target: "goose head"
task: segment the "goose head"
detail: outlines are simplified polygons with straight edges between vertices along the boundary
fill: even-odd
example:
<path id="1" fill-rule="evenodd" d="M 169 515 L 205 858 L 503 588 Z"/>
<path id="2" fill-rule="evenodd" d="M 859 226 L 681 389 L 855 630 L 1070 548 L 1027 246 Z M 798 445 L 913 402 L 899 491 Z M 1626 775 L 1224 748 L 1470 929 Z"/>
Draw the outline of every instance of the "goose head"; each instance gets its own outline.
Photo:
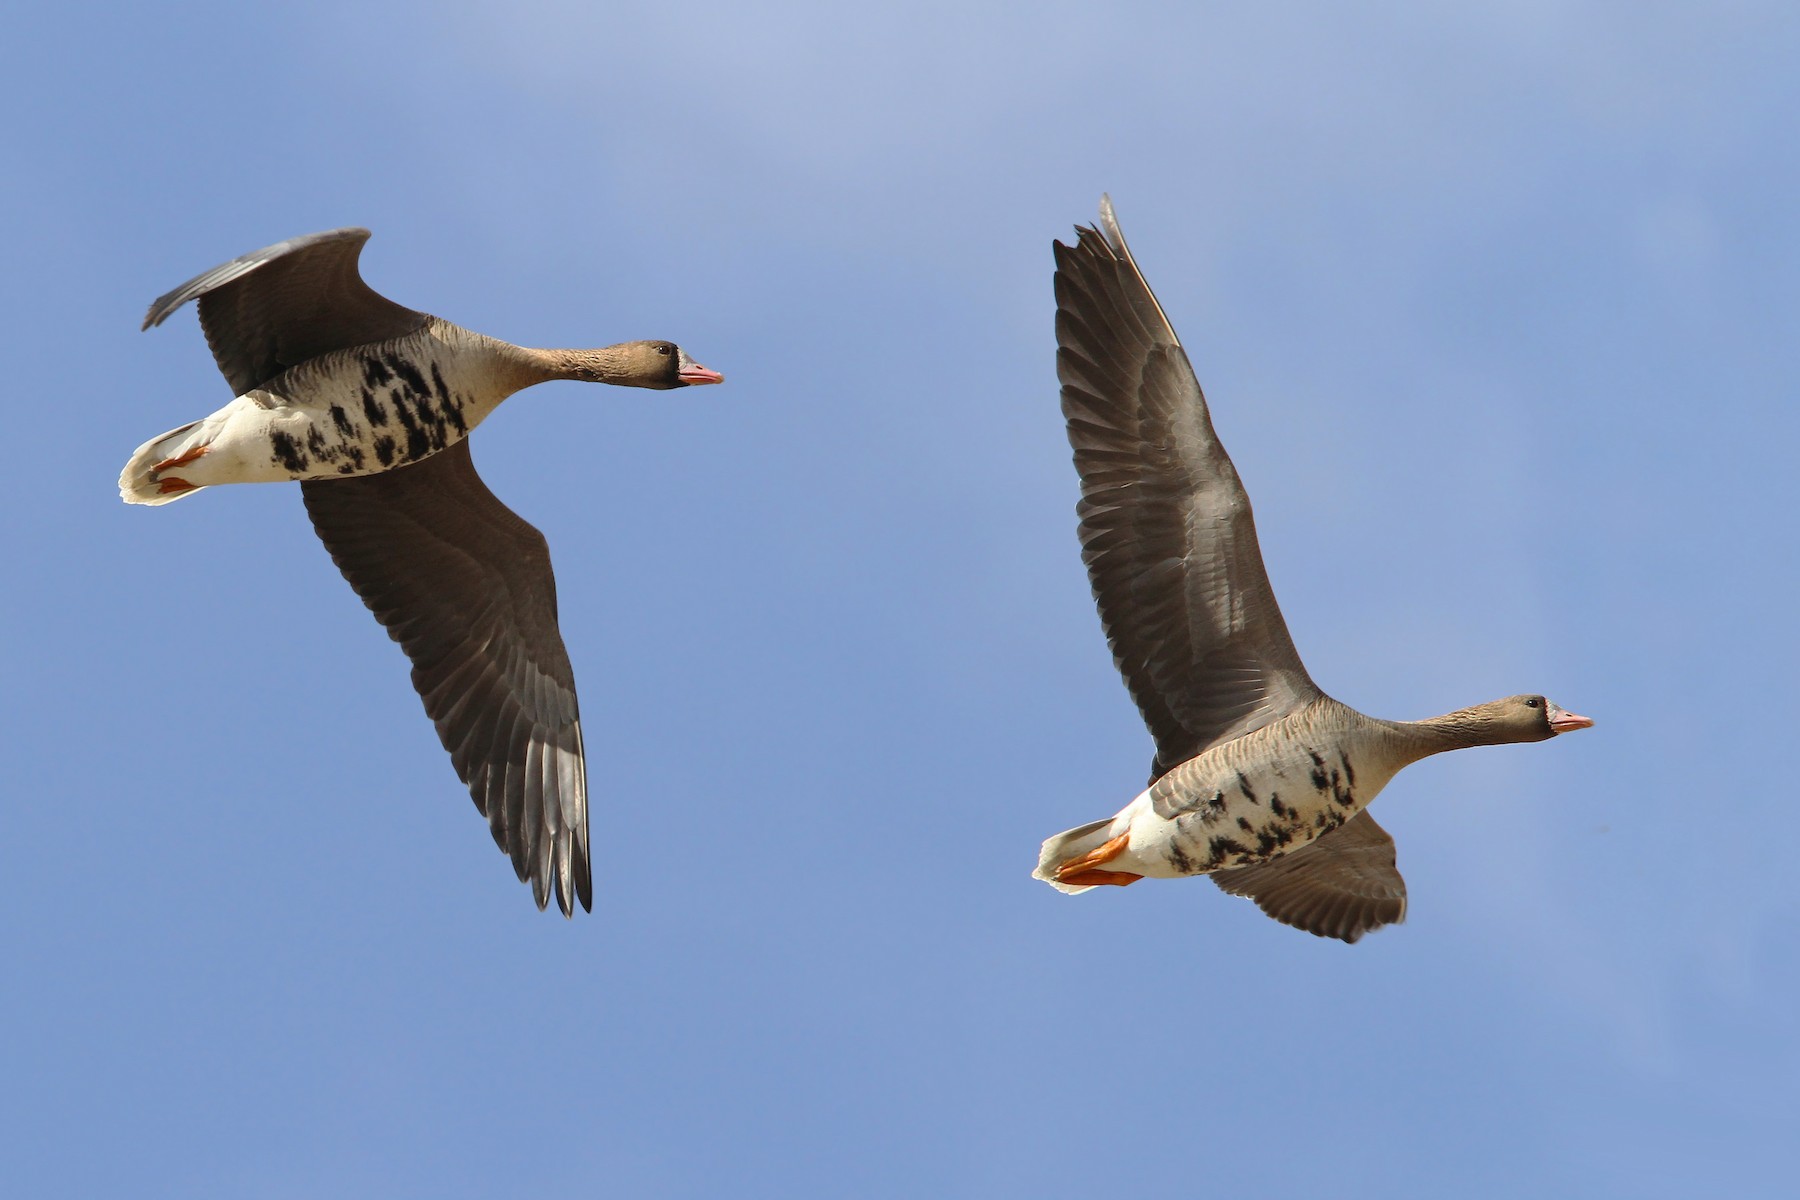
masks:
<path id="1" fill-rule="evenodd" d="M 696 362 L 675 343 L 664 341 L 641 341 L 624 344 L 626 361 L 632 374 L 630 385 L 661 389 L 695 385 L 722 383 L 725 376 Z"/>
<path id="2" fill-rule="evenodd" d="M 723 383 L 723 375 L 698 363 L 675 343 L 656 339 L 621 343 L 595 350 L 541 351 L 549 377 L 662 390 L 686 386 Z"/>
<path id="3" fill-rule="evenodd" d="M 1479 731 L 1483 743 L 1494 744 L 1543 741 L 1562 733 L 1593 726 L 1593 720 L 1567 711 L 1542 695 L 1520 694 L 1463 710 L 1464 722 L 1473 732 Z"/>

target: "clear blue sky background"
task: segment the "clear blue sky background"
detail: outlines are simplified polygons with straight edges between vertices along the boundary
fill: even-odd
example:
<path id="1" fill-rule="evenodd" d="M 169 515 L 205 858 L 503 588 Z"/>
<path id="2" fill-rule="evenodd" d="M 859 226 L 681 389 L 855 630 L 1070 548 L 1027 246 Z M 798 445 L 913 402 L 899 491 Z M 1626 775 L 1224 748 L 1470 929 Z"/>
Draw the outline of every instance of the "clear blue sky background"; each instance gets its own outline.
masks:
<path id="1" fill-rule="evenodd" d="M 658 4 L 31 6 L 0 42 L 6 228 L 5 835 L 0 838 L 0 1150 L 8 1195 L 189 1197 L 1338 1195 L 1395 1197 L 1783 1195 L 1792 1184 L 1800 902 L 1793 864 L 1800 144 L 1800 20 L 1791 4 L 1133 4 Z M 597 911 L 572 923 L 534 911 L 450 771 L 393 646 L 330 566 L 291 487 L 220 489 L 159 511 L 122 506 L 113 480 L 135 445 L 228 399 L 188 310 L 152 335 L 136 329 L 149 300 L 204 267 L 283 237 L 348 223 L 374 229 L 363 269 L 383 293 L 488 333 L 545 346 L 667 336 L 730 377 L 726 387 L 661 394 L 551 385 L 515 400 L 477 434 L 475 456 L 492 488 L 550 538 L 591 749 Z M 1064 897 L 1027 878 L 1044 835 L 1113 812 L 1140 787 L 1151 747 L 1106 654 L 1080 564 L 1053 362 L 1050 240 L 1091 217 L 1104 189 L 1187 344 L 1256 504 L 1267 563 L 1303 656 L 1323 687 L 1374 714 L 1414 718 L 1519 690 L 1543 691 L 1600 726 L 1556 743 L 1454 754 L 1409 770 L 1378 802 L 1412 889 L 1411 920 L 1351 948 L 1286 930 L 1199 880 Z"/>

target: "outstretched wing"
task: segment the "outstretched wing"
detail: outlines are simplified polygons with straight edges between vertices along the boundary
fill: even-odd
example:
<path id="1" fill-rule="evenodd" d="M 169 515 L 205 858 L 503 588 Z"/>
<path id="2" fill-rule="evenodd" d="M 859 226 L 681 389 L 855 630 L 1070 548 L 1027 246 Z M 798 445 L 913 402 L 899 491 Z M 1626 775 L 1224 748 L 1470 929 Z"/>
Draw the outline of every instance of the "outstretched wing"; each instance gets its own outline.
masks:
<path id="1" fill-rule="evenodd" d="M 1156 741 L 1152 779 L 1210 746 L 1261 727 L 1319 696 L 1292 643 L 1265 572 L 1246 491 L 1213 428 L 1202 391 L 1179 340 L 1131 256 L 1107 199 L 1102 199 L 1099 230 L 1078 227 L 1078 245 L 1055 244 L 1058 358 L 1064 416 L 1082 486 L 1079 534 L 1099 612 L 1115 660 Z"/>
<path id="2" fill-rule="evenodd" d="M 521 881 L 530 880 L 540 910 L 553 887 L 562 913 L 572 915 L 574 901 L 592 910 L 585 765 L 573 672 L 559 631 L 552 569 L 545 538 L 492 495 L 474 470 L 466 440 L 420 462 L 368 476 L 302 482 L 304 500 L 315 529 L 343 574 L 413 663 L 412 680 L 456 768 Z"/>
<path id="3" fill-rule="evenodd" d="M 370 232 L 360 228 L 344 228 L 282 241 L 206 271 L 156 300 L 146 314 L 143 329 L 158 325 L 189 300 L 198 299 L 201 325 L 218 366 L 237 395 L 263 384 L 290 367 L 327 352 L 398 337 L 419 329 L 427 316 L 394 303 L 368 287 L 359 275 L 358 258 Z"/>
<path id="4" fill-rule="evenodd" d="M 1210 877 L 1225 893 L 1252 898 L 1264 913 L 1283 923 L 1314 934 L 1354 943 L 1367 931 L 1404 921 L 1407 902 L 1404 882 L 1396 866 L 1395 842 L 1365 810 L 1343 825 L 1304 845 L 1263 863 L 1212 873 Z"/>

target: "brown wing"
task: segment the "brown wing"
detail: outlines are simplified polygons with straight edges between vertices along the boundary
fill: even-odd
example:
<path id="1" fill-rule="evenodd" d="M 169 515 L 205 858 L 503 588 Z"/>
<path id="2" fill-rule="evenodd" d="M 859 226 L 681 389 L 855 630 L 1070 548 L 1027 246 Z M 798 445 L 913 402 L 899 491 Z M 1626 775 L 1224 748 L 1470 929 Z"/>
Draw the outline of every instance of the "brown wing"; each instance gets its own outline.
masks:
<path id="1" fill-rule="evenodd" d="M 357 269 L 360 252 L 370 233 L 366 229 L 346 228 L 290 239 L 239 257 L 197 276 L 152 303 L 142 328 L 158 325 L 188 300 L 198 299 L 201 324 L 217 365 L 237 395 L 263 384 L 290 367 L 331 351 L 398 337 L 420 328 L 428 318 L 382 297 L 363 282 Z"/>
<path id="2" fill-rule="evenodd" d="M 1365 810 L 1337 829 L 1265 863 L 1215 872 L 1210 877 L 1224 892 L 1253 899 L 1264 913 L 1283 923 L 1314 934 L 1354 943 L 1367 931 L 1404 921 L 1407 900 L 1404 882 L 1396 866 L 1395 842 Z"/>
<path id="3" fill-rule="evenodd" d="M 558 627 L 552 566 L 544 536 L 496 499 L 477 476 L 465 440 L 419 463 L 370 476 L 302 482 L 303 498 L 315 528 L 342 573 L 413 663 L 412 680 L 457 770 L 521 881 L 529 879 L 538 908 L 545 908 L 552 885 L 563 914 L 572 915 L 574 901 L 592 910 L 585 766 L 572 669 Z"/>
<path id="4" fill-rule="evenodd" d="M 1154 737 L 1157 751 L 1151 779 L 1213 745 L 1266 725 L 1319 695 L 1300 661 L 1270 587 L 1257 542 L 1249 499 L 1213 428 L 1202 391 L 1176 335 L 1127 249 L 1108 201 L 1102 199 L 1100 231 L 1079 227 L 1076 247 L 1055 244 L 1058 357 L 1063 409 L 1082 487 L 1079 534 L 1096 601 L 1114 658 Z"/>

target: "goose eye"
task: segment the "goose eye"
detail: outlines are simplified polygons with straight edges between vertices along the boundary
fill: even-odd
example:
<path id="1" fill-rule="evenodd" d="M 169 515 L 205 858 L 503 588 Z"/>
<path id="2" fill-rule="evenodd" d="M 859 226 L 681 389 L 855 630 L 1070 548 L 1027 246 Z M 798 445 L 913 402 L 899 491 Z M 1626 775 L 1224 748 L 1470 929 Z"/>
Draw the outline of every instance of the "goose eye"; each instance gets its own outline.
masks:
<path id="1" fill-rule="evenodd" d="M 667 344 L 659 344 L 656 349 L 660 355 L 667 356 L 671 353 L 672 347 Z"/>
<path id="2" fill-rule="evenodd" d="M 1534 709 L 1539 707 L 1539 700 L 1536 698 L 1528 698 L 1525 702 L 1526 706 Z"/>

